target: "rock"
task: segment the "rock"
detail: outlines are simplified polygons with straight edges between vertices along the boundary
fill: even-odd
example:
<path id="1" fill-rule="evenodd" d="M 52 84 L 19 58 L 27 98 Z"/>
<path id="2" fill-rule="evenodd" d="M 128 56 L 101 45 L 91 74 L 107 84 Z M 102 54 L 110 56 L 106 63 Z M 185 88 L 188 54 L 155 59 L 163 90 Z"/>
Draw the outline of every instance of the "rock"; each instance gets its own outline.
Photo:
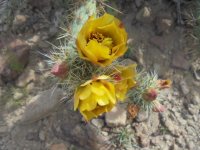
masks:
<path id="1" fill-rule="evenodd" d="M 16 86 L 20 87 L 24 87 L 31 82 L 36 80 L 36 78 L 35 71 L 31 69 L 28 69 L 24 71 L 17 80 L 16 82 Z"/>
<path id="2" fill-rule="evenodd" d="M 142 148 L 147 147 L 149 146 L 150 142 L 150 141 L 147 135 L 142 134 L 142 135 L 139 136 L 139 143 Z"/>
<path id="3" fill-rule="evenodd" d="M 160 136 L 154 136 L 156 137 L 152 137 L 151 142 L 151 144 L 156 145 L 154 146 L 159 145 L 162 143 L 159 141 L 163 141 L 162 137 Z"/>
<path id="4" fill-rule="evenodd" d="M 137 14 L 136 16 L 136 20 L 138 20 L 140 22 L 144 23 L 148 23 L 152 22 L 153 18 L 152 19 L 151 8 L 146 6 L 142 8 L 141 8 Z"/>
<path id="5" fill-rule="evenodd" d="M 190 98 L 189 98 L 192 103 L 192 104 L 197 105 L 199 105 L 200 103 L 200 93 L 199 93 L 195 91 L 191 91 Z"/>
<path id="6" fill-rule="evenodd" d="M 169 16 L 157 16 L 155 20 L 156 32 L 159 36 L 160 35 L 164 33 L 169 33 L 169 31 L 173 25 L 174 22 L 172 17 L 168 15 Z"/>
<path id="7" fill-rule="evenodd" d="M 136 119 L 137 122 L 142 122 L 147 120 L 148 119 L 148 115 L 146 111 L 140 111 L 137 116 Z"/>
<path id="8" fill-rule="evenodd" d="M 9 44 L 7 47 L 8 51 L 6 55 L 0 58 L 1 59 L 0 68 L 0 76 L 1 80 L 5 83 L 10 82 L 16 79 L 23 71 L 29 60 L 29 46 L 23 41 L 19 39 L 17 39 L 13 41 L 9 43 Z"/>
<path id="9" fill-rule="evenodd" d="M 199 58 L 192 63 L 192 68 L 194 75 L 196 79 L 196 80 L 200 81 L 200 58 Z"/>
<path id="10" fill-rule="evenodd" d="M 91 123 L 95 126 L 100 129 L 104 126 L 104 121 L 101 119 L 92 119 Z"/>
<path id="11" fill-rule="evenodd" d="M 175 139 L 175 143 L 179 146 L 183 148 L 185 147 L 186 143 L 183 137 L 181 135 L 180 137 Z"/>
<path id="12" fill-rule="evenodd" d="M 127 111 L 125 106 L 118 104 L 120 105 L 115 106 L 111 111 L 106 113 L 105 118 L 106 123 L 109 127 L 113 127 L 122 126 L 126 125 L 127 117 Z"/>
<path id="13" fill-rule="evenodd" d="M 57 88 L 52 88 L 52 89 L 44 91 L 32 98 L 25 107 L 24 112 L 22 115 L 21 119 L 21 123 L 30 123 L 38 120 L 47 116 L 57 108 L 61 104 L 60 101 L 63 96 L 63 92 L 61 89 Z"/>
<path id="14" fill-rule="evenodd" d="M 21 99 L 24 95 L 23 93 L 19 92 L 16 91 L 13 96 L 14 99 L 17 100 Z"/>
<path id="15" fill-rule="evenodd" d="M 68 148 L 64 145 L 66 144 L 60 143 L 58 144 L 53 144 L 50 146 L 50 150 L 68 150 Z"/>
<path id="16" fill-rule="evenodd" d="M 133 126 L 135 130 L 137 136 L 142 135 L 140 134 L 149 135 L 149 130 L 146 124 L 144 123 L 135 123 L 137 124 L 133 124 Z"/>
<path id="17" fill-rule="evenodd" d="M 135 4 L 137 8 L 138 6 L 138 8 L 142 6 L 144 2 L 144 0 L 135 0 Z"/>
<path id="18" fill-rule="evenodd" d="M 181 80 L 180 82 L 180 86 L 181 90 L 185 96 L 186 95 L 190 92 L 190 90 L 185 80 Z"/>
<path id="19" fill-rule="evenodd" d="M 85 124 L 86 123 L 81 123 L 81 115 L 78 113 L 73 111 L 73 107 L 71 102 L 65 109 L 65 110 L 64 114 L 59 118 L 57 118 L 61 121 L 54 123 L 54 127 L 55 135 L 58 135 L 58 137 L 70 142 L 71 144 L 82 147 L 83 150 L 91 149 L 94 150 L 104 150 L 105 148 L 110 142 L 107 137 L 101 134 L 98 129 L 89 123 Z M 60 129 L 61 130 L 55 130 L 59 125 Z"/>
<path id="20" fill-rule="evenodd" d="M 184 70 L 189 70 L 190 65 L 189 62 L 185 57 L 184 53 L 180 51 L 175 51 L 175 53 L 173 53 L 172 64 L 171 63 L 172 67 L 173 67 Z"/>
<path id="21" fill-rule="evenodd" d="M 18 14 L 18 15 L 15 16 L 13 23 L 13 25 L 20 25 L 26 22 L 27 20 L 27 16 Z"/>
<path id="22" fill-rule="evenodd" d="M 198 115 L 199 113 L 199 106 L 197 105 L 188 104 L 188 109 L 190 114 L 193 115 Z"/>
<path id="23" fill-rule="evenodd" d="M 39 137 L 41 141 L 44 141 L 46 137 L 45 136 L 45 131 L 41 130 L 39 133 Z"/>
<path id="24" fill-rule="evenodd" d="M 165 42 L 163 38 L 160 36 L 154 36 L 150 38 L 150 43 L 154 45 L 156 47 L 161 50 L 165 50 L 165 46 L 166 48 L 165 43 Z"/>

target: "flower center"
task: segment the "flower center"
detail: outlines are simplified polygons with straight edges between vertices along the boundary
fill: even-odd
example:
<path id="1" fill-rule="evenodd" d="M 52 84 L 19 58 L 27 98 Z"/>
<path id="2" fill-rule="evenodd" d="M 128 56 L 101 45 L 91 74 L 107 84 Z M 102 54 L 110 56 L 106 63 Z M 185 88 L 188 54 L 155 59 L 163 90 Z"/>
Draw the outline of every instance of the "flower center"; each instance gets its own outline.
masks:
<path id="1" fill-rule="evenodd" d="M 100 33 L 96 32 L 95 33 L 91 33 L 89 37 L 89 40 L 95 40 L 99 43 L 102 43 L 105 37 Z"/>
<path id="2" fill-rule="evenodd" d="M 102 34 L 98 32 L 93 33 L 95 32 L 91 33 L 89 37 L 89 41 L 92 40 L 96 40 L 96 41 L 104 46 L 109 47 L 107 48 L 112 49 L 113 45 L 113 41 L 112 38 L 108 37 L 106 37 Z M 113 53 L 111 52 L 110 52 L 111 54 Z"/>

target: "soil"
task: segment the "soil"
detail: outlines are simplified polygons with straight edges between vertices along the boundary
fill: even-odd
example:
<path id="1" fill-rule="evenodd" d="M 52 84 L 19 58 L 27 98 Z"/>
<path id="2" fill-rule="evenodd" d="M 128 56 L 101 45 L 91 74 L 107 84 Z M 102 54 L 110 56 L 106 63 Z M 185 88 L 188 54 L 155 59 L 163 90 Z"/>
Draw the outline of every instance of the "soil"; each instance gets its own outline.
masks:
<path id="1" fill-rule="evenodd" d="M 120 0 L 116 1 L 109 1 L 108 4 L 124 13 L 122 14 L 118 13 L 109 8 L 104 8 L 121 18 L 127 31 L 129 38 L 129 50 L 125 57 L 137 62 L 139 67 L 151 72 L 155 71 L 160 78 L 173 80 L 173 84 L 172 88 L 166 91 L 164 105 L 167 109 L 164 113 L 153 113 L 149 121 L 142 121 L 143 114 L 136 119 L 127 121 L 126 127 L 133 134 L 132 145 L 129 149 L 158 150 L 168 150 L 172 149 L 177 150 L 200 150 L 200 81 L 195 77 L 193 64 L 195 63 L 196 68 L 200 68 L 200 55 L 193 33 L 194 24 L 189 15 L 195 9 L 193 1 L 185 1 L 180 3 L 181 13 L 178 9 L 178 0 Z M 36 121 L 32 120 L 26 125 L 22 125 L 14 121 L 20 113 L 18 111 L 23 109 L 33 98 L 43 91 L 55 86 L 55 81 L 49 77 L 49 69 L 44 55 L 49 53 L 52 47 L 47 41 L 55 42 L 59 32 L 59 27 L 66 23 L 62 17 L 68 13 L 66 10 L 71 6 L 64 1 L 55 2 L 48 0 L 41 2 L 37 0 L 23 1 L 23 5 L 12 10 L 12 17 L 6 19 L 11 21 L 0 25 L 1 29 L 0 38 L 0 60 L 7 52 L 6 48 L 9 44 L 17 39 L 24 41 L 30 51 L 29 62 L 17 78 L 8 82 L 0 81 L 0 150 L 42 150 L 47 149 L 54 150 L 61 149 L 78 150 L 100 149 L 97 144 L 101 139 L 94 134 L 97 130 L 104 135 L 103 142 L 108 138 L 111 142 L 110 146 L 100 148 L 103 150 L 117 149 L 122 150 L 126 147 L 122 144 L 117 144 L 117 139 L 111 140 L 111 137 L 115 137 L 113 132 L 121 130 L 121 127 L 111 128 L 107 126 L 104 117 L 100 117 L 96 124 L 92 123 L 85 124 L 81 119 L 77 112 L 71 111 L 71 104 L 65 103 L 56 109 L 49 112 Z M 0 61 L 0 67 L 4 64 Z M 13 125 L 7 124 L 11 121 Z M 48 94 L 43 99 L 48 98 Z M 94 125 L 97 129 L 93 130 Z M 182 19 L 179 21 L 180 15 Z"/>

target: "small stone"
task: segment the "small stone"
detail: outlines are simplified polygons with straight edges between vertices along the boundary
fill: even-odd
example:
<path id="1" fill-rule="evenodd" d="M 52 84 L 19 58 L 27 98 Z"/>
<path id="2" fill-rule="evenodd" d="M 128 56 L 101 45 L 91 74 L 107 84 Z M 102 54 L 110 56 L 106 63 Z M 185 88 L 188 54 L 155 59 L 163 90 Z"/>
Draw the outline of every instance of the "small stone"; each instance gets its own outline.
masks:
<path id="1" fill-rule="evenodd" d="M 64 145 L 66 144 L 61 143 L 59 144 L 54 144 L 50 146 L 50 150 L 67 150 L 68 148 Z"/>
<path id="2" fill-rule="evenodd" d="M 39 133 L 39 137 L 41 141 L 44 141 L 45 139 L 45 133 L 42 129 Z"/>
<path id="3" fill-rule="evenodd" d="M 158 16 L 156 19 L 155 23 L 156 27 L 156 31 L 158 35 L 165 33 L 169 33 L 169 31 L 171 28 L 173 24 L 173 18 L 172 17 L 168 17 Z"/>
<path id="4" fill-rule="evenodd" d="M 162 139 L 162 137 L 158 136 L 154 137 L 153 136 L 151 140 L 151 144 L 152 144 L 156 146 L 156 145 L 160 145 L 160 141 L 164 141 Z"/>
<path id="5" fill-rule="evenodd" d="M 180 87 L 184 95 L 187 95 L 190 91 L 190 90 L 185 80 L 181 80 L 180 83 Z"/>
<path id="6" fill-rule="evenodd" d="M 105 136 L 108 136 L 109 135 L 108 132 L 102 131 L 101 134 Z"/>
<path id="7" fill-rule="evenodd" d="M 199 93 L 195 91 L 191 91 L 191 96 L 190 101 L 195 105 L 199 105 L 200 103 L 200 94 Z"/>
<path id="8" fill-rule="evenodd" d="M 147 147 L 149 146 L 150 142 L 149 138 L 145 135 L 143 134 L 139 136 L 139 143 L 142 148 Z"/>
<path id="9" fill-rule="evenodd" d="M 197 105 L 198 106 L 190 104 L 188 106 L 189 113 L 193 115 L 198 115 L 199 113 L 199 106 Z"/>
<path id="10" fill-rule="evenodd" d="M 104 121 L 101 119 L 92 119 L 91 122 L 93 125 L 100 129 L 104 126 Z"/>
<path id="11" fill-rule="evenodd" d="M 176 51 L 173 55 L 172 62 L 172 67 L 173 67 L 184 70 L 189 70 L 190 65 L 189 62 L 185 57 L 184 53 L 180 51 Z"/>
<path id="12" fill-rule="evenodd" d="M 27 16 L 18 14 L 18 15 L 15 16 L 13 23 L 15 25 L 20 25 L 26 22 L 27 18 Z"/>
<path id="13" fill-rule="evenodd" d="M 139 11 L 136 16 L 136 19 L 141 22 L 144 23 L 148 23 L 152 22 L 152 19 L 153 21 L 151 14 L 152 16 L 151 12 L 151 8 L 146 6 L 141 9 Z"/>
<path id="14" fill-rule="evenodd" d="M 126 125 L 127 117 L 127 111 L 125 106 L 124 105 L 120 105 L 120 104 L 116 106 L 111 110 L 112 111 L 106 113 L 105 117 L 106 123 L 109 127 L 113 127 L 122 126 Z"/>
<path id="15" fill-rule="evenodd" d="M 15 92 L 13 97 L 16 101 L 17 100 L 21 99 L 24 95 L 23 93 L 19 92 Z"/>
<path id="16" fill-rule="evenodd" d="M 148 119 L 148 115 L 146 111 L 140 111 L 137 116 L 136 119 L 137 122 L 142 122 L 147 120 Z"/>
<path id="17" fill-rule="evenodd" d="M 138 136 L 142 134 L 147 135 L 149 134 L 149 131 L 147 125 L 143 123 L 136 123 L 138 124 L 133 124 L 134 130 L 135 128 L 136 135 L 138 135 Z"/>
<path id="18" fill-rule="evenodd" d="M 17 78 L 16 85 L 19 87 L 24 87 L 29 83 L 35 81 L 36 79 L 35 71 L 31 69 L 30 70 L 28 69 L 26 70 L 24 70 L 26 71 L 22 73 L 18 79 Z"/>

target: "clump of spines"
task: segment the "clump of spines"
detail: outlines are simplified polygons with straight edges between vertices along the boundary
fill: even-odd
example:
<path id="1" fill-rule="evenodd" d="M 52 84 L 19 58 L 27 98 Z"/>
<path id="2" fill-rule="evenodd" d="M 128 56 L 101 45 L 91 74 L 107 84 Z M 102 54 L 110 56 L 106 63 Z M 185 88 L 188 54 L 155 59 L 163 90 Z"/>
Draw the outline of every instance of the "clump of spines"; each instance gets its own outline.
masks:
<path id="1" fill-rule="evenodd" d="M 144 98 L 144 93 L 149 89 L 157 89 L 158 77 L 156 73 L 155 72 L 153 73 L 139 72 L 136 78 L 137 86 L 132 90 L 128 93 L 128 96 L 130 100 L 130 102 L 140 107 L 140 109 L 144 110 L 145 111 L 152 111 L 152 110 L 154 107 L 154 101 L 149 101 Z M 158 94 L 156 98 L 156 101 L 161 101 L 162 99 L 160 94 Z"/>

